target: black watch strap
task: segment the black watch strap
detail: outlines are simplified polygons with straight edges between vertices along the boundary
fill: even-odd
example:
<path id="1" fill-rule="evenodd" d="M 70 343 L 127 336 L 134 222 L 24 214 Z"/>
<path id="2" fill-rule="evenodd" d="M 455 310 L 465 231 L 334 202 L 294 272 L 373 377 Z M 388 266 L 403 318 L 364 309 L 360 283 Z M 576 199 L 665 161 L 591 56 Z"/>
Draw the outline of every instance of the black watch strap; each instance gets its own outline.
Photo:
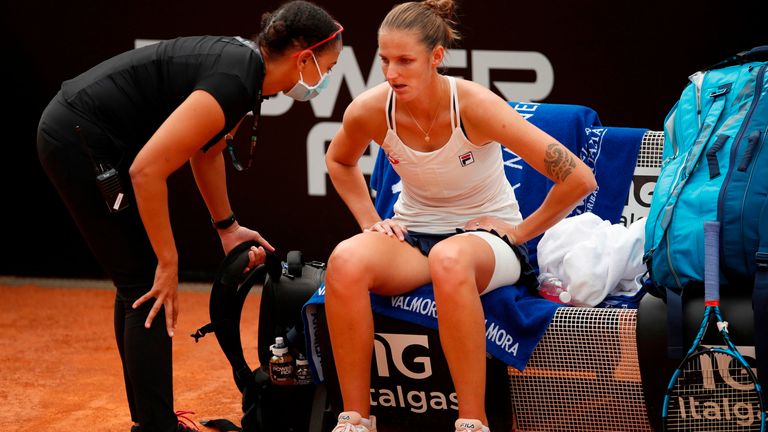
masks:
<path id="1" fill-rule="evenodd" d="M 221 220 L 215 221 L 212 218 L 211 221 L 212 225 L 217 229 L 222 230 L 226 229 L 233 225 L 236 221 L 236 218 L 234 213 L 231 214 L 231 215 L 226 218 Z"/>

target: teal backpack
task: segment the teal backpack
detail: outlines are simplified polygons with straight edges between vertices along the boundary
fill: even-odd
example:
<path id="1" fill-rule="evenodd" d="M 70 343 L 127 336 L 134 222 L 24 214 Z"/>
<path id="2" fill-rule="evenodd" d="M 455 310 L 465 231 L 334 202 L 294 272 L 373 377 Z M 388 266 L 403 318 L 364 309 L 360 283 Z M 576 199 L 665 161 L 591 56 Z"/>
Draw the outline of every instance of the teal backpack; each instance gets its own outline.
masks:
<path id="1" fill-rule="evenodd" d="M 692 75 L 679 100 L 669 113 L 664 124 L 665 137 L 661 170 L 653 194 L 646 226 L 645 257 L 652 283 L 650 291 L 667 300 L 670 331 L 670 356 L 682 356 L 681 296 L 686 286 L 697 284 L 704 280 L 703 223 L 709 220 L 718 220 L 721 224 L 721 283 L 724 291 L 752 293 L 755 322 L 757 356 L 760 364 L 766 361 L 766 308 L 768 302 L 768 155 L 766 136 L 768 130 L 768 46 L 762 46 L 737 55 Z M 766 368 L 759 368 L 763 380 L 768 374 Z"/>

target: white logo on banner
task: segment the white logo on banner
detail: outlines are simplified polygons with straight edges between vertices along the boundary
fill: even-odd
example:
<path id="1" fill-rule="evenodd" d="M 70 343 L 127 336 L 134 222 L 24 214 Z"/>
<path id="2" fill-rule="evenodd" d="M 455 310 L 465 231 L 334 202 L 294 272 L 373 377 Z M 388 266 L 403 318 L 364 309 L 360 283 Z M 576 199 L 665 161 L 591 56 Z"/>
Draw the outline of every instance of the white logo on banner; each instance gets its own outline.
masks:
<path id="1" fill-rule="evenodd" d="M 432 377 L 432 367 L 430 357 L 426 356 L 415 356 L 408 362 L 422 365 L 414 371 L 408 367 L 404 358 L 406 351 L 415 350 L 429 353 L 428 336 L 423 335 L 375 333 L 374 348 L 375 361 L 378 377 L 385 379 L 374 381 L 374 385 L 378 382 L 386 387 L 371 387 L 370 392 L 370 405 L 392 408 L 402 408 L 417 414 L 423 414 L 432 411 L 458 410 L 458 399 L 455 392 L 445 393 L 434 389 L 429 392 L 411 388 L 408 383 L 396 376 L 392 377 L 390 373 L 389 364 L 390 357 L 399 374 L 412 379 L 423 380 Z M 420 382 L 417 387 L 430 386 L 438 383 L 431 381 L 426 384 Z"/>
<path id="2" fill-rule="evenodd" d="M 624 226 L 628 226 L 640 219 L 648 216 L 653 192 L 657 179 L 660 173 L 660 167 L 636 167 L 630 188 L 630 192 L 620 220 Z"/>
<path id="3" fill-rule="evenodd" d="M 374 350 L 377 370 L 380 377 L 390 377 L 389 365 L 388 358 L 391 358 L 398 371 L 403 375 L 412 379 L 424 379 L 432 375 L 432 371 L 430 358 L 427 356 L 414 357 L 412 361 L 423 366 L 423 370 L 419 371 L 413 371 L 406 366 L 403 357 L 404 351 L 411 346 L 420 346 L 429 349 L 428 338 L 426 335 L 410 335 L 398 334 L 376 333 L 377 337 L 374 341 Z"/>

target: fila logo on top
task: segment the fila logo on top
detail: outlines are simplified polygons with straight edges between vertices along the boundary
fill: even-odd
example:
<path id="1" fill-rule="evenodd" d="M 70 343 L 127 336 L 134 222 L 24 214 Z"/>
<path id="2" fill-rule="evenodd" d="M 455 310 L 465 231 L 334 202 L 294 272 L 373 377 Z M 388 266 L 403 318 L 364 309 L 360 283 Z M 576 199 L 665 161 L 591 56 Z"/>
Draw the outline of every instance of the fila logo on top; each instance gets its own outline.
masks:
<path id="1" fill-rule="evenodd" d="M 474 162 L 473 153 L 470 151 L 467 152 L 459 156 L 459 160 L 462 166 L 466 166 Z"/>

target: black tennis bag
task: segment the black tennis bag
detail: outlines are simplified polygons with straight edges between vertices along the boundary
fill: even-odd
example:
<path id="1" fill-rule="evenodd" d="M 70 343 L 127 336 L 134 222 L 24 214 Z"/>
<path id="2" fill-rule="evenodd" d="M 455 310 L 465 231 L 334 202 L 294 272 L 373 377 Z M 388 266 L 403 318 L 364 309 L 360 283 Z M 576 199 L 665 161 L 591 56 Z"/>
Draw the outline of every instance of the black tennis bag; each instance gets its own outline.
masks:
<path id="1" fill-rule="evenodd" d="M 290 251 L 285 262 L 268 252 L 266 262 L 247 273 L 243 273 L 248 261 L 248 251 L 251 246 L 258 246 L 257 242 L 245 242 L 232 250 L 221 263 L 214 280 L 209 304 L 211 321 L 192 335 L 196 341 L 208 333 L 213 332 L 232 367 L 235 384 L 242 393 L 242 429 L 225 419 L 208 420 L 201 423 L 205 426 L 220 431 L 235 431 L 256 432 L 275 430 L 299 432 L 322 431 L 331 420 L 323 384 L 285 385 L 274 385 L 270 380 L 267 367 L 271 356 L 270 347 L 278 336 L 285 340 L 294 359 L 301 355 L 306 359 L 303 325 L 301 314 L 303 306 L 319 287 L 324 278 L 326 264 L 314 261 L 305 264 L 300 251 Z M 263 283 L 259 314 L 258 347 L 259 368 L 251 370 L 243 354 L 240 331 L 240 321 L 243 305 L 252 286 Z"/>

